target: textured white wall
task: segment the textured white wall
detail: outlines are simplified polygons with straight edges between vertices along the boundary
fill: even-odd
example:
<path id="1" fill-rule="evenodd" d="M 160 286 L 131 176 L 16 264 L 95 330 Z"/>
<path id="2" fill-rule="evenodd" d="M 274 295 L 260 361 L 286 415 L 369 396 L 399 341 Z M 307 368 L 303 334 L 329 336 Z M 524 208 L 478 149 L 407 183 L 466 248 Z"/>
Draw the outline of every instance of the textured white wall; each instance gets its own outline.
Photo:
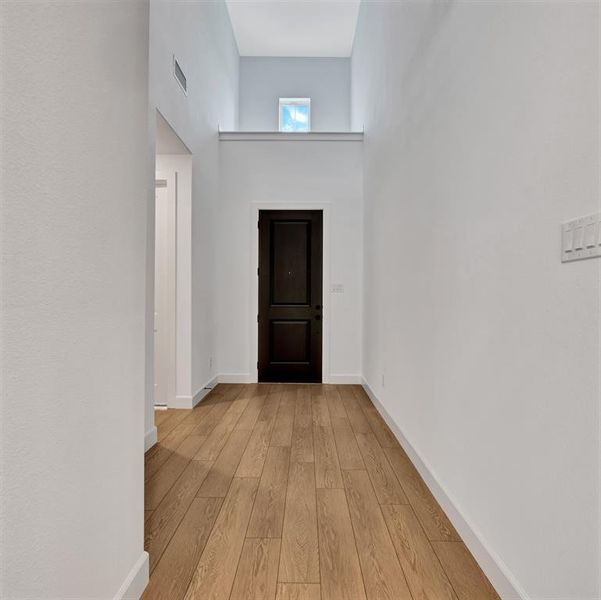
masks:
<path id="1" fill-rule="evenodd" d="M 144 396 L 145 224 L 148 189 L 146 147 L 148 16 L 148 2 L 1 2 L 0 6 L 0 125 L 1 265 L 0 358 L 2 397 L 0 408 L 0 520 L 0 598 L 113 598 L 138 564 L 143 581 L 143 432 Z"/>
<path id="2" fill-rule="evenodd" d="M 348 131 L 350 124 L 350 60 L 346 58 L 288 58 L 266 57 L 241 57 L 240 62 L 240 129 L 244 131 L 278 131 L 278 103 L 280 97 L 311 97 L 311 127 L 313 131 Z"/>
<path id="3" fill-rule="evenodd" d="M 249 373 L 252 354 L 249 328 L 257 324 L 249 309 L 255 299 L 250 299 L 251 277 L 256 278 L 256 255 L 253 263 L 251 233 L 257 233 L 252 227 L 253 203 L 282 203 L 294 208 L 303 203 L 329 203 L 331 228 L 330 247 L 331 266 L 330 280 L 345 285 L 345 294 L 331 294 L 324 288 L 324 327 L 330 327 L 330 374 L 335 375 L 361 375 L 361 335 L 362 215 L 361 142 L 230 141 L 221 143 L 221 168 L 222 194 L 218 225 L 218 342 L 219 372 L 225 374 L 239 374 L 245 377 L 256 377 L 256 367 Z"/>
<path id="4" fill-rule="evenodd" d="M 182 2 L 175 0 L 150 0 L 150 105 L 152 110 L 157 108 L 192 153 L 191 260 L 191 379 L 189 386 L 191 396 L 199 391 L 215 374 L 215 349 L 217 332 L 215 324 L 215 224 L 219 203 L 219 178 L 218 123 L 222 128 L 233 129 L 237 128 L 238 96 L 238 68 L 239 58 L 225 2 Z M 147 403 L 146 432 L 152 427 L 153 418 L 152 403 L 152 355 L 147 357 Z M 188 79 L 188 95 L 183 93 L 173 75 L 172 61 L 174 53 Z M 147 312 L 147 335 L 152 339 L 152 306 Z M 153 267 L 150 261 L 147 268 L 150 285 Z M 149 197 L 150 206 L 154 206 L 154 191 Z M 154 249 L 149 247 L 149 258 L 153 256 Z M 154 114 L 150 126 L 154 129 Z"/>
<path id="5" fill-rule="evenodd" d="M 365 126 L 364 159 L 365 229 L 364 373 L 369 384 L 470 523 L 531 599 L 599 599 L 599 298 L 599 260 L 560 264 L 560 223 L 599 210 L 599 8 L 597 3 L 490 3 L 362 3 L 352 60 L 353 126 Z"/>

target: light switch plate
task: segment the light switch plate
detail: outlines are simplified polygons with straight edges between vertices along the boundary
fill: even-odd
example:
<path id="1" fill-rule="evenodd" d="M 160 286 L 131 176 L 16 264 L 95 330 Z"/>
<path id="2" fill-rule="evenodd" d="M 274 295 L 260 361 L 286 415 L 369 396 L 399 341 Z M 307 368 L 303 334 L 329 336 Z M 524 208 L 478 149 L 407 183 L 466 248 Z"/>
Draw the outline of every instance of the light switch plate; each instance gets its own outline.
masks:
<path id="1" fill-rule="evenodd" d="M 562 224 L 562 262 L 568 262 L 601 256 L 601 212 L 578 218 Z"/>

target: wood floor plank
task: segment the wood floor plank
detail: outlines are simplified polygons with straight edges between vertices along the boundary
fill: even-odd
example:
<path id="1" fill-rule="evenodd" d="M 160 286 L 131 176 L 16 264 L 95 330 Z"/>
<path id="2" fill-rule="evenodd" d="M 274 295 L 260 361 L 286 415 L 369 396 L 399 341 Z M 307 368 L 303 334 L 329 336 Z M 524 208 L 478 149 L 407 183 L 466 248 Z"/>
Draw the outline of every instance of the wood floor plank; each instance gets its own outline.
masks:
<path id="1" fill-rule="evenodd" d="M 151 448 L 145 455 L 145 465 L 144 469 L 145 475 L 145 481 L 149 480 L 164 466 L 175 451 L 181 454 L 180 446 L 190 435 L 195 429 L 195 425 L 186 425 L 180 424 L 163 440 Z"/>
<path id="2" fill-rule="evenodd" d="M 250 430 L 241 429 L 233 431 L 230 436 L 199 490 L 197 496 L 202 497 L 225 497 L 228 491 L 235 472 L 246 447 L 251 434 Z"/>
<path id="3" fill-rule="evenodd" d="M 282 394 L 270 442 L 270 446 L 291 446 L 292 439 L 296 400 L 296 395 L 297 385 L 290 385 Z"/>
<path id="4" fill-rule="evenodd" d="M 200 403 L 191 410 L 190 413 L 183 423 L 191 425 L 193 424 L 197 425 L 207 419 L 209 414 L 216 410 L 217 403 L 219 403 L 217 399 L 221 397 L 217 395 L 211 396 L 212 392 L 208 396 L 204 398 L 202 402 Z"/>
<path id="5" fill-rule="evenodd" d="M 234 478 L 193 576 L 185 596 L 185 600 L 220 600 L 228 598 L 233 584 L 240 555 L 242 550 L 246 528 L 249 520 L 258 483 L 258 479 L 240 478 Z"/>
<path id="6" fill-rule="evenodd" d="M 407 504 L 408 500 L 403 492 L 397 479 L 383 451 L 371 430 L 369 433 L 356 433 L 356 439 L 377 497 L 380 504 Z"/>
<path id="7" fill-rule="evenodd" d="M 286 447 L 272 446 L 268 450 L 252 513 L 247 532 L 247 538 L 280 538 L 282 533 L 288 478 L 290 453 L 290 449 Z"/>
<path id="8" fill-rule="evenodd" d="M 275 600 L 281 539 L 256 538 L 245 540 L 230 598 L 230 600 Z"/>
<path id="9" fill-rule="evenodd" d="M 184 419 L 189 415 L 190 411 L 183 409 L 170 409 L 170 414 L 157 428 L 157 441 L 161 441 Z"/>
<path id="10" fill-rule="evenodd" d="M 386 423 L 361 386 L 352 386 L 354 394 L 366 417 L 378 441 L 383 448 L 387 447 L 396 448 L 399 444 L 396 438 L 389 428 Z"/>
<path id="11" fill-rule="evenodd" d="M 187 436 L 193 433 L 196 426 L 194 423 L 188 423 L 189 414 L 184 421 L 173 428 L 173 430 L 159 443 L 164 447 L 170 450 L 176 450 L 177 448 Z"/>
<path id="12" fill-rule="evenodd" d="M 373 599 L 416 600 L 489 600 L 498 597 L 377 410 L 360 386 L 289 384 L 219 384 L 193 410 L 173 409 L 155 412 L 160 441 L 145 453 L 145 548 L 150 552 L 151 580 L 143 599 L 187 600 L 264 598 L 268 600 L 352 600 Z"/>
<path id="13" fill-rule="evenodd" d="M 284 518 L 279 576 L 279 582 L 320 583 L 315 481 L 314 468 L 313 463 L 293 462 L 290 466 Z"/>
<path id="14" fill-rule="evenodd" d="M 372 430 L 367 419 L 352 390 L 349 386 L 339 386 L 339 392 L 350 423 L 354 432 L 357 433 L 372 433 Z"/>
<path id="15" fill-rule="evenodd" d="M 194 498 L 188 510 L 164 552 L 143 595 L 141 600 L 181 600 L 184 596 L 197 564 L 213 526 L 223 499 L 211 498 Z"/>
<path id="16" fill-rule="evenodd" d="M 206 439 L 206 436 L 190 435 L 182 441 L 178 448 L 174 451 L 166 462 L 157 472 L 154 476 L 145 483 L 145 509 L 150 510 L 155 509 L 183 472 L 189 462 L 198 451 Z"/>
<path id="17" fill-rule="evenodd" d="M 232 405 L 234 400 L 240 396 L 245 390 L 245 386 L 229 384 L 220 384 L 215 387 L 201 403 L 193 409 L 192 414 L 188 417 L 187 421 L 197 423 L 197 427 L 193 433 L 200 435 L 209 435 L 213 430 L 221 421 Z"/>
<path id="18" fill-rule="evenodd" d="M 322 600 L 358 600 L 366 598 L 362 576 L 344 489 L 317 489 L 317 504 L 321 585 Z"/>
<path id="19" fill-rule="evenodd" d="M 155 426 L 157 426 L 163 423 L 169 415 L 169 413 L 168 409 L 156 409 L 155 407 L 154 412 L 154 422 Z"/>
<path id="20" fill-rule="evenodd" d="M 270 386 L 263 408 L 260 413 L 257 422 L 259 423 L 264 422 L 268 423 L 271 428 L 274 425 L 277 415 L 281 399 L 282 393 L 280 386 Z"/>
<path id="21" fill-rule="evenodd" d="M 400 562 L 407 580 L 413 600 L 458 600 L 440 563 L 411 507 L 407 505 L 383 505 L 382 510 Z"/>
<path id="22" fill-rule="evenodd" d="M 249 401 L 249 398 L 236 398 L 231 404 L 221 420 L 217 424 L 208 436 L 206 441 L 198 452 L 195 458 L 198 460 L 216 460 L 240 417 L 244 411 Z"/>
<path id="23" fill-rule="evenodd" d="M 229 408 L 231 404 L 231 400 L 226 402 L 220 402 L 212 406 L 210 411 L 205 416 L 205 418 L 200 420 L 193 432 L 194 434 L 208 436 L 222 419 Z"/>
<path id="24" fill-rule="evenodd" d="M 163 446 L 159 443 L 156 443 L 145 455 L 144 476 L 146 481 L 153 477 L 169 458 L 172 455 L 173 451 Z"/>
<path id="25" fill-rule="evenodd" d="M 145 530 L 145 549 L 150 553 L 150 571 L 154 569 L 166 546 L 189 507 L 208 472 L 212 463 L 205 461 L 199 461 L 191 460 L 184 471 L 163 499 L 146 523 Z"/>
<path id="26" fill-rule="evenodd" d="M 437 502 L 402 448 L 388 448 L 384 451 L 406 495 L 429 539 L 433 541 L 460 541 L 460 537 L 446 515 Z"/>
<path id="27" fill-rule="evenodd" d="M 288 583 L 279 583 L 277 589 L 276 600 L 321 600 L 320 584 Z"/>
<path id="28" fill-rule="evenodd" d="M 316 488 L 342 488 L 343 486 L 337 450 L 331 425 L 326 426 L 314 425 L 313 430 L 315 465 Z"/>
<path id="29" fill-rule="evenodd" d="M 339 386 L 333 385 L 325 385 L 325 395 L 331 420 L 332 418 L 347 418 L 347 414 L 342 399 L 340 395 Z"/>
<path id="30" fill-rule="evenodd" d="M 310 390 L 311 398 L 311 404 L 313 424 L 315 426 L 330 426 L 331 424 L 327 401 L 321 386 L 311 386 Z"/>
<path id="31" fill-rule="evenodd" d="M 500 600 L 498 595 L 468 550 L 463 542 L 431 542 L 432 545 L 459 600 Z"/>
<path id="32" fill-rule="evenodd" d="M 345 471 L 344 478 L 347 497 L 366 593 L 368 599 L 395 600 L 412 600 L 409 590 L 376 496 L 367 472 L 362 470 Z"/>
<path id="33" fill-rule="evenodd" d="M 206 440 L 208 436 L 192 434 L 187 437 L 179 446 L 176 451 L 179 455 L 183 456 L 189 460 L 194 459 L 198 451 L 202 447 Z"/>
<path id="34" fill-rule="evenodd" d="M 360 469 L 365 469 L 365 465 L 357 443 L 355 435 L 348 420 L 345 413 L 345 417 L 332 417 L 332 427 L 336 444 L 339 460 L 340 468 L 345 470 Z"/>
<path id="35" fill-rule="evenodd" d="M 236 477 L 250 477 L 259 478 L 262 473 L 263 467 L 269 447 L 269 442 L 271 434 L 271 424 L 267 421 L 263 421 L 256 424 L 241 459 L 236 472 Z"/>
<path id="36" fill-rule="evenodd" d="M 160 502 L 183 472 L 190 460 L 176 452 L 174 452 L 154 476 L 145 483 L 144 501 L 145 510 L 152 510 L 156 509 Z"/>
<path id="37" fill-rule="evenodd" d="M 312 418 L 311 399 L 307 386 L 299 386 L 296 400 L 291 452 L 291 462 L 314 462 L 313 436 L 312 429 Z"/>
<path id="38" fill-rule="evenodd" d="M 254 393 L 250 395 L 248 403 L 245 409 L 235 427 L 235 430 L 246 430 L 251 431 L 256 423 L 265 403 L 266 395 L 264 388 L 258 385 L 254 387 Z"/>

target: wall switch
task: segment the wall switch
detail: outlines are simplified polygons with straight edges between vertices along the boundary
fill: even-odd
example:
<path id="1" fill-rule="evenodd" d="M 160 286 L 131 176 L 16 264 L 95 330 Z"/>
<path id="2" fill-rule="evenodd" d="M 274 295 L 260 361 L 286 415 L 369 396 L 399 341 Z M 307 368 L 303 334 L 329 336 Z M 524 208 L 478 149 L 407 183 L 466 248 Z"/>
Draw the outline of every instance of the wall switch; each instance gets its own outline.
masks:
<path id="1" fill-rule="evenodd" d="M 601 256 L 601 213 L 598 213 L 581 217 L 565 223 L 562 226 L 562 262 L 568 262 Z"/>
<path id="2" fill-rule="evenodd" d="M 598 223 L 592 223 L 584 226 L 584 248 L 594 248 L 597 244 L 597 235 L 596 235 L 598 227 Z"/>
<path id="3" fill-rule="evenodd" d="M 583 249 L 584 229 L 582 226 L 576 226 L 573 230 L 573 251 L 578 251 Z"/>

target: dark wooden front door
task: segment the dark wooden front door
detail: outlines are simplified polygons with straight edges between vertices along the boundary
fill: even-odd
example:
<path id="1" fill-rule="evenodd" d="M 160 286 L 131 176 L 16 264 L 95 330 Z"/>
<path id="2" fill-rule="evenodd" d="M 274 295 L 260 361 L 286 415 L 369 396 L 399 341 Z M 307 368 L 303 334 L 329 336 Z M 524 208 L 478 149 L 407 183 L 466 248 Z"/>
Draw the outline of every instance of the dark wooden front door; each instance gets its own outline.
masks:
<path id="1" fill-rule="evenodd" d="M 322 271 L 323 225 L 322 211 L 275 211 L 267 210 L 259 212 L 259 301 L 258 334 L 259 345 L 258 378 L 259 382 L 322 382 Z"/>

